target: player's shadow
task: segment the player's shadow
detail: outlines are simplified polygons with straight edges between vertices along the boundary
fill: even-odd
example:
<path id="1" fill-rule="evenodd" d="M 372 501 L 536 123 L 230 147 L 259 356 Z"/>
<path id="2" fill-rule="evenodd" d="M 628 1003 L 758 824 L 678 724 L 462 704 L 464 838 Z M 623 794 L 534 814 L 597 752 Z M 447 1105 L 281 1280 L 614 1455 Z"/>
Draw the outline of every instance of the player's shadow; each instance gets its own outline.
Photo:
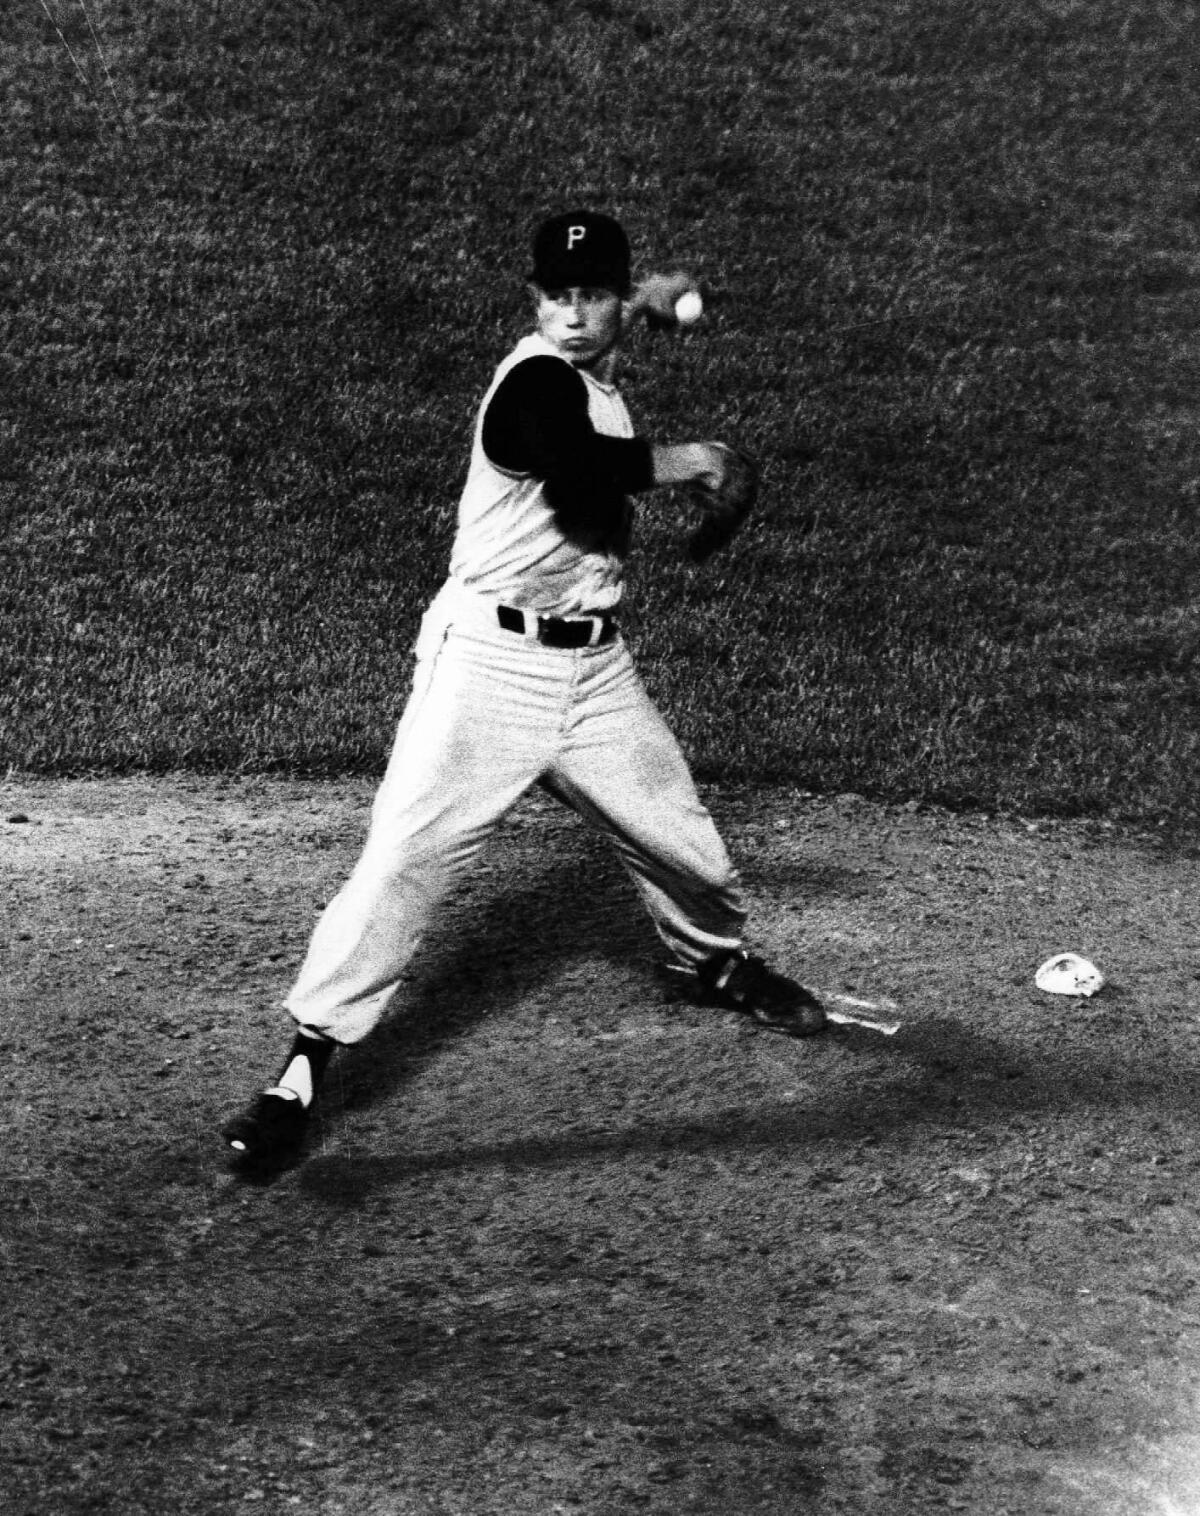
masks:
<path id="1" fill-rule="evenodd" d="M 500 1165 L 528 1168 L 569 1166 L 584 1161 L 712 1152 L 797 1151 L 813 1154 L 882 1141 L 892 1134 L 933 1127 L 982 1129 L 1020 1115 L 1035 1120 L 1046 1113 L 1061 1114 L 1066 1107 L 1160 1111 L 1167 1105 L 1200 1116 L 1200 1068 L 1157 1053 L 1133 1065 L 1122 1054 L 1097 1048 L 1082 1057 L 1077 1049 L 1060 1058 L 1004 1042 L 943 1015 L 907 1024 L 894 1039 L 858 1026 L 840 1029 L 803 1047 L 812 1072 L 820 1077 L 816 1059 L 872 1054 L 879 1070 L 874 1085 L 857 1083 L 838 1100 L 774 1102 L 709 1111 L 694 1120 L 637 1119 L 625 1127 L 585 1126 L 558 1133 L 390 1155 L 315 1156 L 304 1166 L 303 1189 L 341 1207 L 356 1208 L 373 1192 L 424 1174 Z"/>

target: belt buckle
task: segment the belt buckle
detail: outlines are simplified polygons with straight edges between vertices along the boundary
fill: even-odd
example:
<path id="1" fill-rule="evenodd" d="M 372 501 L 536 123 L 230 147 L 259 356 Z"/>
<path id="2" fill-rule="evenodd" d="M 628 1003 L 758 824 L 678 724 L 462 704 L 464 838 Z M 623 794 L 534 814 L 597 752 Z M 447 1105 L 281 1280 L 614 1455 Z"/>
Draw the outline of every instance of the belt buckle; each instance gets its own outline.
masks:
<path id="1" fill-rule="evenodd" d="M 599 644 L 604 632 L 604 617 L 597 616 L 554 617 L 536 617 L 537 639 L 549 646 L 565 648 L 591 648 Z"/>
<path id="2" fill-rule="evenodd" d="M 593 648 L 603 644 L 613 628 L 612 616 L 607 612 L 567 618 L 544 616 L 517 607 L 499 606 L 500 624 L 510 630 L 519 632 L 526 640 L 534 640 L 544 645 Z"/>

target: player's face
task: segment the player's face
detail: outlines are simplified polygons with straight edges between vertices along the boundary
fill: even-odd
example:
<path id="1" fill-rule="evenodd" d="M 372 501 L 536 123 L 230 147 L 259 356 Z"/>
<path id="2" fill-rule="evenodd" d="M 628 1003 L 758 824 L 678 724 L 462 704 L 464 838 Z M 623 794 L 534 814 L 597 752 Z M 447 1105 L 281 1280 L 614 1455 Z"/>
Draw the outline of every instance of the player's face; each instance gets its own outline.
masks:
<path id="1" fill-rule="evenodd" d="M 621 335 L 622 298 L 614 290 L 598 287 L 575 287 L 567 289 L 544 290 L 535 286 L 534 293 L 538 333 L 576 367 L 587 367 L 608 353 Z"/>

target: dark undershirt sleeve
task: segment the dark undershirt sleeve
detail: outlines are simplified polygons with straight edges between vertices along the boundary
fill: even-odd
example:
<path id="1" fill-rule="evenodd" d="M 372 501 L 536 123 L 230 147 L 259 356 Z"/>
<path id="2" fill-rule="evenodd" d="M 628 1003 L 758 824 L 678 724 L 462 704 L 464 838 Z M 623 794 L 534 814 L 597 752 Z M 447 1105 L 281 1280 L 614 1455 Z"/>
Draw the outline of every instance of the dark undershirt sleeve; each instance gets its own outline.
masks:
<path id="1" fill-rule="evenodd" d="M 540 355 L 521 361 L 505 376 L 488 405 L 483 419 L 482 440 L 487 458 L 504 471 L 544 479 L 547 499 L 566 532 L 573 536 L 619 534 L 628 525 L 626 496 L 651 488 L 654 484 L 651 446 L 645 438 L 616 438 L 597 433 L 589 417 L 587 386 L 581 376 L 563 359 Z"/>

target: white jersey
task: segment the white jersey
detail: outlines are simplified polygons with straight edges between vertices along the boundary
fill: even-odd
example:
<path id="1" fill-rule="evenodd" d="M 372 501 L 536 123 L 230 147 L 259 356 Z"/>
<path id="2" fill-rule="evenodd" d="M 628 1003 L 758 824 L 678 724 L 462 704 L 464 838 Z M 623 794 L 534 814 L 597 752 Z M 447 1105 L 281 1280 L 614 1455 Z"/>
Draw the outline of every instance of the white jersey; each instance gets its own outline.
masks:
<path id="1" fill-rule="evenodd" d="M 519 363 L 534 356 L 562 357 L 555 348 L 539 335 L 526 336 L 501 363 L 478 411 L 468 475 L 459 504 L 457 532 L 451 556 L 450 575 L 472 589 L 501 603 L 551 616 L 568 617 L 613 608 L 622 596 L 623 561 L 617 552 L 588 550 L 568 540 L 544 496 L 544 482 L 536 477 L 504 471 L 487 458 L 482 442 L 483 420 L 488 404 L 505 376 Z M 635 431 L 619 391 L 577 368 L 587 387 L 589 417 L 597 433 L 631 439 Z"/>

